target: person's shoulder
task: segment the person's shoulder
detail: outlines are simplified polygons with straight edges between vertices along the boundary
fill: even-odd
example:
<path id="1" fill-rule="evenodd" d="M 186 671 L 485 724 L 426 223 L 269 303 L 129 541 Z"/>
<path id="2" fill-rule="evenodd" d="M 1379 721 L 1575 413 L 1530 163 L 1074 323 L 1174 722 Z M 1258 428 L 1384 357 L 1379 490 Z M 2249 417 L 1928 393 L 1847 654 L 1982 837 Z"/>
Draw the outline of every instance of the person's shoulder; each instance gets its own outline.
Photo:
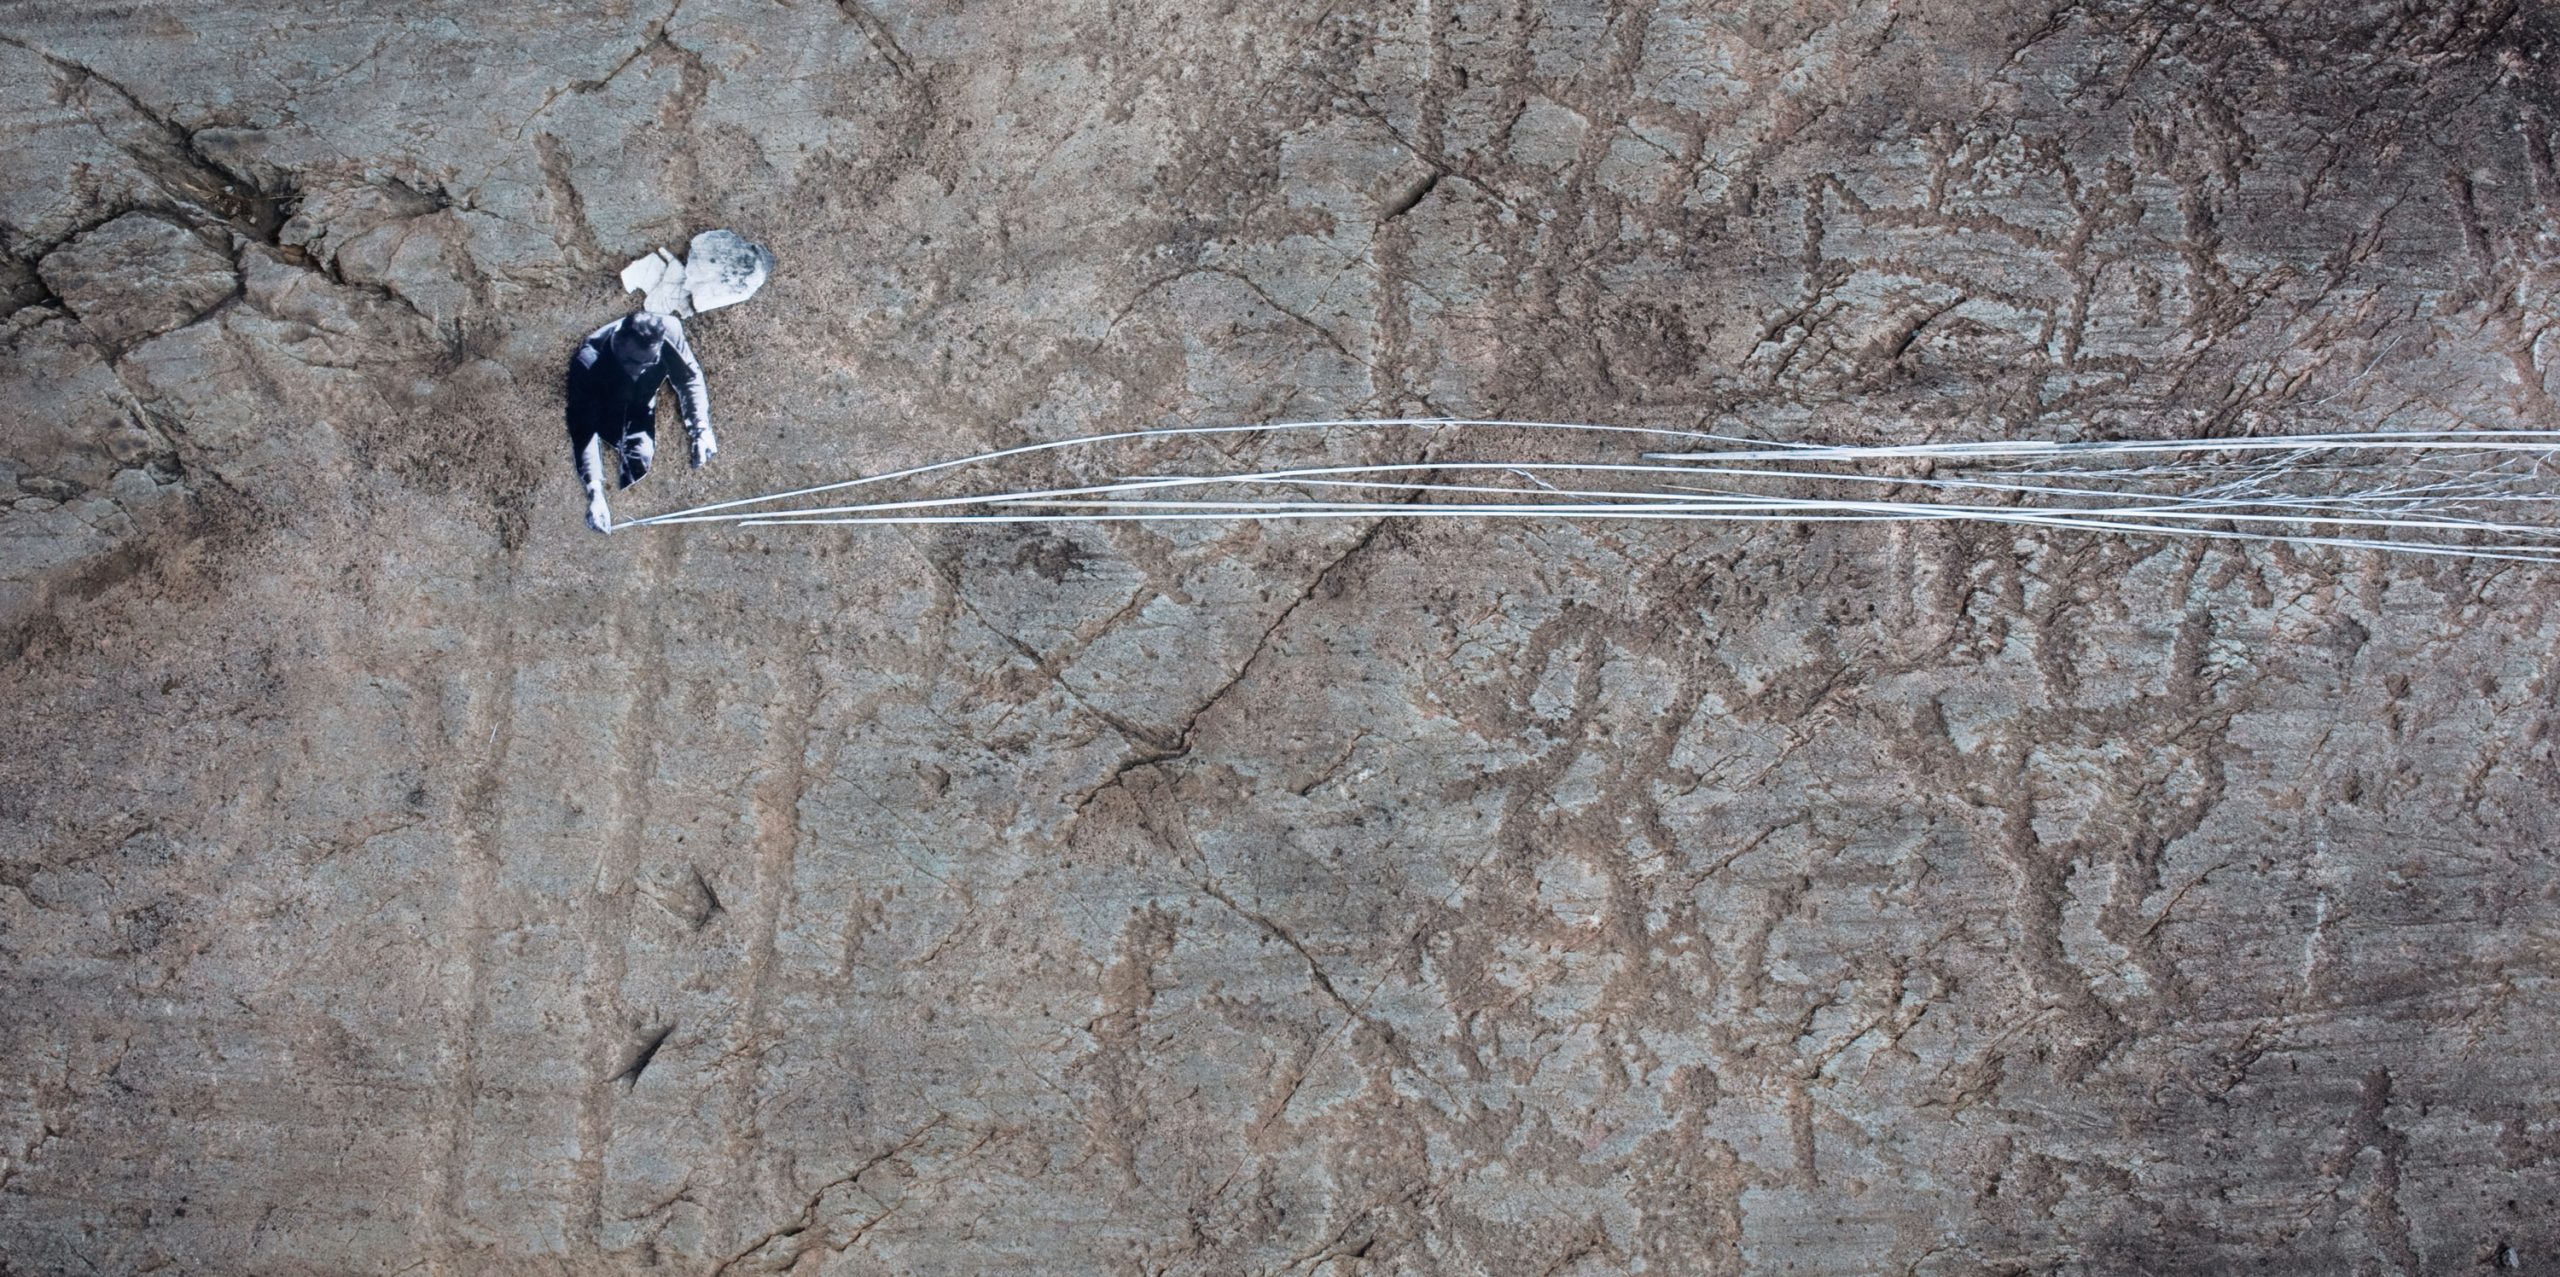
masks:
<path id="1" fill-rule="evenodd" d="M 578 367 L 593 367 L 606 353 L 613 337 L 622 322 L 619 318 L 607 323 L 585 335 L 572 358 L 572 365 Z"/>

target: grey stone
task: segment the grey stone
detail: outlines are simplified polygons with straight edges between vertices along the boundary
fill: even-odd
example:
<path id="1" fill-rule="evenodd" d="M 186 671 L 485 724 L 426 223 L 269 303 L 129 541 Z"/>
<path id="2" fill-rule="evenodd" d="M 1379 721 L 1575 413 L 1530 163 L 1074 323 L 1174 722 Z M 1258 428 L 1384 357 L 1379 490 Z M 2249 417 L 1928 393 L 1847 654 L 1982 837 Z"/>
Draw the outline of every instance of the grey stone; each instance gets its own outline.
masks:
<path id="1" fill-rule="evenodd" d="M 84 234 L 46 256 L 37 267 L 44 281 L 98 341 L 118 346 L 187 324 L 233 294 L 239 285 L 231 259 L 206 242 L 203 236 L 153 214 L 129 213 Z"/>
<path id="2" fill-rule="evenodd" d="M 0 227 L 80 323 L 16 273 L 0 341 L 0 792 L 0 1268 L 12 1273 L 2024 1273 L 2549 1271 L 2560 1264 L 2560 862 L 2554 862 L 2560 579 L 2538 568 L 2005 528 L 1405 524 L 586 531 L 561 429 L 560 373 L 577 337 L 624 308 L 620 264 L 708 225 L 749 228 L 791 266 L 787 284 L 693 322 L 724 445 L 705 470 L 665 466 L 616 504 L 629 516 L 1129 425 L 1452 412 L 1860 441 L 2551 424 L 2560 252 L 2548 6 L 1892 0 L 1361 5 L 682 3 L 369 7 L 259 0 L 227 6 L 15 5 L 0 35 Z M 1489 449 L 1625 458 L 1613 445 L 1399 429 L 1042 455 L 1002 474 L 1025 485 L 1197 466 L 1404 462 Z M 202 318 L 78 263 L 86 227 L 121 226 L 199 300 L 237 263 L 239 299 Z"/>

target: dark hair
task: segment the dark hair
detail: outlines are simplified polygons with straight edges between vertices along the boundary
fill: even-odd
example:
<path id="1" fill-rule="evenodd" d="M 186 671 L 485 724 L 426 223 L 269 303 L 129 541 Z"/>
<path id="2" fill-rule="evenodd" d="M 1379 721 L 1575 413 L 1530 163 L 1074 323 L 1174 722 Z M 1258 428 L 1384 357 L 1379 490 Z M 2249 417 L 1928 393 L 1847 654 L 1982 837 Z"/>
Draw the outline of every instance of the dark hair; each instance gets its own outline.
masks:
<path id="1" fill-rule="evenodd" d="M 628 315 L 622 322 L 623 335 L 651 345 L 664 341 L 668 333 L 666 323 L 660 315 L 646 310 L 637 310 Z"/>

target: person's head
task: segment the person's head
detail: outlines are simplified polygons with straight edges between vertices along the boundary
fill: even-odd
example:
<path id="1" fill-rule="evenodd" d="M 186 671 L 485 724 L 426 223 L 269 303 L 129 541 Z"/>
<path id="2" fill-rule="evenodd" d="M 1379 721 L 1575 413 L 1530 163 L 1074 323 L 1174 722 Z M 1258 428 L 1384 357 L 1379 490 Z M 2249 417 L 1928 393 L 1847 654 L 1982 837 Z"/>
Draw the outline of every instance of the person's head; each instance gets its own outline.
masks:
<path id="1" fill-rule="evenodd" d="M 640 309 L 627 316 L 621 323 L 613 339 L 616 355 L 625 362 L 634 365 L 653 362 L 660 357 L 668 332 L 666 320 L 660 315 Z"/>

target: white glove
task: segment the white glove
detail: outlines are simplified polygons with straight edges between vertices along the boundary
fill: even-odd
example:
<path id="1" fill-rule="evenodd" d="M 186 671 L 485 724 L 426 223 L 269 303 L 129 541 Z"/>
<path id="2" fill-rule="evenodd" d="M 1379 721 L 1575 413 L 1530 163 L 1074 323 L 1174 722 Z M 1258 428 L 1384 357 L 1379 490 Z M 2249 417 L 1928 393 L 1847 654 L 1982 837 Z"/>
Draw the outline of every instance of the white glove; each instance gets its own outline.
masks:
<path id="1" fill-rule="evenodd" d="M 610 534 L 613 526 L 613 520 L 608 504 L 603 496 L 598 495 L 591 498 L 588 508 L 587 519 L 588 526 L 599 533 Z"/>
<path id="2" fill-rule="evenodd" d="M 712 430 L 707 427 L 691 438 L 691 463 L 693 467 L 698 468 L 708 463 L 719 452 L 716 436 Z"/>

